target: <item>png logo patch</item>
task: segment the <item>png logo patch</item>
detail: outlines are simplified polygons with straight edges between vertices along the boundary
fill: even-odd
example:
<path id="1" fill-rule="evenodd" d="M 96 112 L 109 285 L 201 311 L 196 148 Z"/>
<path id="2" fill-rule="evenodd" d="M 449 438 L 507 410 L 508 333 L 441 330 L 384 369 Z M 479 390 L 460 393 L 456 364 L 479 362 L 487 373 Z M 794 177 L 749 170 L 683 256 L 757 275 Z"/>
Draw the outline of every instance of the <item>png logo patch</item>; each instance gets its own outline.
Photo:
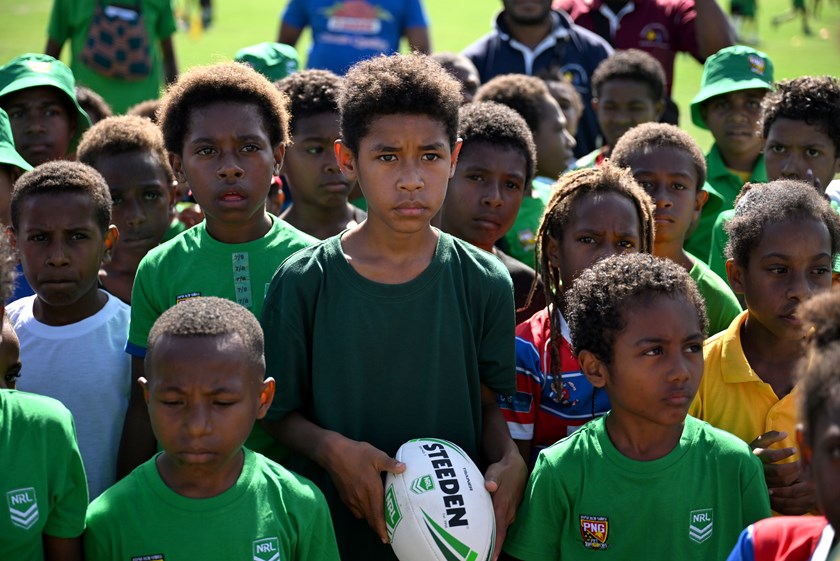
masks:
<path id="1" fill-rule="evenodd" d="M 690 512 L 689 533 L 689 538 L 696 543 L 703 543 L 711 537 L 713 532 L 713 508 L 695 510 Z"/>
<path id="2" fill-rule="evenodd" d="M 280 561 L 280 554 L 279 539 L 275 537 L 273 538 L 266 538 L 253 541 L 253 561 Z"/>
<path id="3" fill-rule="evenodd" d="M 7 502 L 12 524 L 17 527 L 26 530 L 30 529 L 39 519 L 39 513 L 35 489 L 32 487 L 14 490 L 7 492 Z"/>
<path id="4" fill-rule="evenodd" d="M 584 515 L 580 515 L 580 532 L 583 539 L 584 546 L 589 549 L 604 550 L 610 545 L 607 543 L 609 528 L 609 522 L 608 517 Z"/>

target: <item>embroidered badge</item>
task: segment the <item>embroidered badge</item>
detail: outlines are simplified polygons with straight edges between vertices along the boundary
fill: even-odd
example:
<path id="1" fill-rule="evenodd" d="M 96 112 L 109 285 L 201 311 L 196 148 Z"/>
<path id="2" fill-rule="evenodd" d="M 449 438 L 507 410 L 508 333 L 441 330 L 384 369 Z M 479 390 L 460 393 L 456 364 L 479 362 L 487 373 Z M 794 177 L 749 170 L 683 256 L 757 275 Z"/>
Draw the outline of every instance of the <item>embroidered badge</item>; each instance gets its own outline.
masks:
<path id="1" fill-rule="evenodd" d="M 130 561 L 165 561 L 163 554 L 150 554 L 152 555 L 147 555 L 132 557 Z"/>
<path id="2" fill-rule="evenodd" d="M 669 34 L 667 28 L 661 24 L 657 23 L 651 23 L 644 26 L 640 32 L 640 45 L 647 47 L 665 48 L 669 48 Z"/>
<path id="3" fill-rule="evenodd" d="M 750 66 L 750 70 L 754 73 L 762 76 L 765 72 L 766 66 L 765 60 L 757 55 L 752 54 L 748 56 L 748 61 Z"/>
<path id="4" fill-rule="evenodd" d="M 201 292 L 191 292 L 183 294 L 176 296 L 176 305 L 184 301 L 192 298 L 196 298 L 201 296 Z"/>
<path id="5" fill-rule="evenodd" d="M 255 540 L 253 543 L 253 561 L 280 561 L 280 554 L 279 539 L 275 537 L 273 538 L 266 538 Z"/>
<path id="6" fill-rule="evenodd" d="M 609 522 L 608 517 L 584 515 L 580 515 L 580 532 L 583 539 L 584 546 L 589 549 L 602 550 L 606 549 L 609 544 L 607 543 L 609 527 Z"/>
<path id="7" fill-rule="evenodd" d="M 690 512 L 689 531 L 689 538 L 696 543 L 703 543 L 711 537 L 713 532 L 713 508 L 694 510 Z"/>
<path id="8" fill-rule="evenodd" d="M 7 502 L 12 524 L 17 527 L 26 530 L 30 529 L 39 519 L 39 513 L 35 489 L 31 487 L 7 491 Z"/>

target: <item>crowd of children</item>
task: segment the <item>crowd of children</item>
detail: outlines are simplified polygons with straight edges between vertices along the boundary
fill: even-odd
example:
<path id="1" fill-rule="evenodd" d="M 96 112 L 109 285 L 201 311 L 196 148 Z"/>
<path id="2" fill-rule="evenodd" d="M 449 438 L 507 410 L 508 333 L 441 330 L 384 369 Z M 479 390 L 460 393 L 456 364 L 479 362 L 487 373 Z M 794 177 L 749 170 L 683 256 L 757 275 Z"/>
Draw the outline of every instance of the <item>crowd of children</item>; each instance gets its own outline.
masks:
<path id="1" fill-rule="evenodd" d="M 572 159 L 582 99 L 563 75 L 501 75 L 482 85 L 470 60 L 450 53 L 379 56 L 356 63 L 342 76 L 326 70 L 299 70 L 295 52 L 261 43 L 234 61 L 193 68 L 179 76 L 162 97 L 116 116 L 97 93 L 76 84 L 69 67 L 47 55 L 25 54 L 0 67 L 0 219 L 8 235 L 0 238 L 0 491 L 9 513 L 0 517 L 0 559 L 91 560 L 235 559 L 392 560 L 385 520 L 382 476 L 406 470 L 394 455 L 406 440 L 427 435 L 454 441 L 480 466 L 493 502 L 497 531 L 491 559 L 577 559 L 595 550 L 606 559 L 827 561 L 838 547 L 840 448 L 840 296 L 831 289 L 840 265 L 840 190 L 830 184 L 840 169 L 840 86 L 836 78 L 807 76 L 775 83 L 768 55 L 744 46 L 726 47 L 707 59 L 690 118 L 715 137 L 708 154 L 679 127 L 664 123 L 666 75 L 658 61 L 640 50 L 620 51 L 601 62 L 590 79 L 603 143 L 586 158 Z"/>

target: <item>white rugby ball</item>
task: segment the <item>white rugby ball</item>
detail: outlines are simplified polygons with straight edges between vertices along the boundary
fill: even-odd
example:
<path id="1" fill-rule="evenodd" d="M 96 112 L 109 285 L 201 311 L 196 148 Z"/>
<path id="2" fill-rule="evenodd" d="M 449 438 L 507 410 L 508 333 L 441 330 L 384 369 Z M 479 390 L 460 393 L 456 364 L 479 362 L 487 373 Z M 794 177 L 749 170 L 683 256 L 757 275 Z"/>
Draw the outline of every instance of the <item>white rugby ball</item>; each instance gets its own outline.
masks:
<path id="1" fill-rule="evenodd" d="M 431 438 L 421 438 L 408 441 L 399 448 L 395 458 L 407 465 L 403 474 L 387 474 L 385 485 L 385 514 L 387 530 L 394 551 L 399 561 L 485 561 L 491 559 L 495 540 L 495 519 L 491 496 L 484 486 L 484 478 L 478 468 L 461 448 L 449 441 Z"/>

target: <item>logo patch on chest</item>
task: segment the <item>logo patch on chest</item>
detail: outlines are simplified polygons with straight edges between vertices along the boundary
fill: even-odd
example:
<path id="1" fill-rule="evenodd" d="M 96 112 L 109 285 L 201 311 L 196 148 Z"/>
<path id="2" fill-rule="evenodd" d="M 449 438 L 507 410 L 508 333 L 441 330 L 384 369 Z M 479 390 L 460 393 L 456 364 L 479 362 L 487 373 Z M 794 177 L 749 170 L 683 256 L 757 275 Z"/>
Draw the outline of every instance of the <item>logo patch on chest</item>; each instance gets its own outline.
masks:
<path id="1" fill-rule="evenodd" d="M 30 529 L 39 519 L 39 513 L 35 489 L 31 487 L 7 491 L 7 502 L 12 524 L 17 527 L 26 530 Z"/>
<path id="2" fill-rule="evenodd" d="M 602 550 L 607 548 L 609 544 L 607 542 L 609 530 L 609 522 L 608 517 L 585 515 L 580 515 L 580 532 L 583 539 L 583 546 L 589 549 Z"/>
<path id="3" fill-rule="evenodd" d="M 696 543 L 703 543 L 711 537 L 713 532 L 713 508 L 694 510 L 690 512 L 689 531 L 689 538 Z"/>
<path id="4" fill-rule="evenodd" d="M 253 561 L 280 561 L 280 554 L 279 539 L 275 537 L 271 538 L 266 538 L 255 540 L 253 543 Z"/>

